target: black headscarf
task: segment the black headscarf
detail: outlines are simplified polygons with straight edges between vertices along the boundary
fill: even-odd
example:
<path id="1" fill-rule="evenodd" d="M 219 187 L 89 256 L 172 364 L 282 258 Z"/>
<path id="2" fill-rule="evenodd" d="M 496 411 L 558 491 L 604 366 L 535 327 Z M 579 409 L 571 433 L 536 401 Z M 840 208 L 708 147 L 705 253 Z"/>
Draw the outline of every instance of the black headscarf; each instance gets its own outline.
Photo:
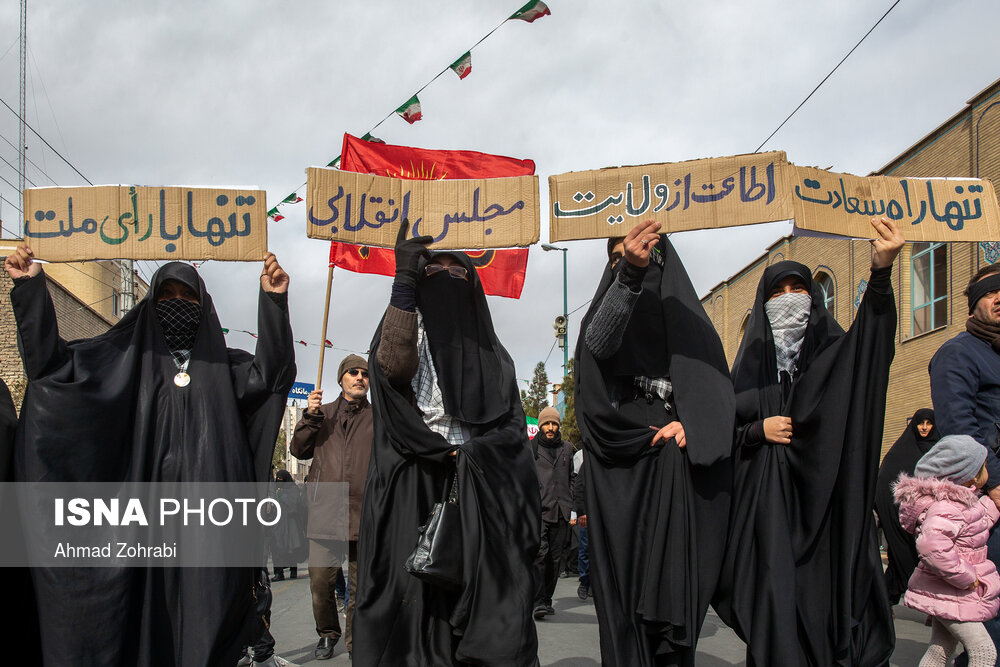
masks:
<path id="1" fill-rule="evenodd" d="M 923 407 L 915 412 L 903 432 L 886 454 L 880 465 L 876 486 L 875 507 L 887 546 L 888 565 L 885 574 L 890 603 L 896 604 L 907 587 L 909 579 L 918 562 L 914 535 L 904 530 L 899 522 L 899 508 L 894 499 L 892 487 L 901 473 L 912 475 L 917 462 L 941 437 L 935 425 L 926 437 L 922 437 L 917 429 L 918 425 L 927 419 L 934 425 L 934 411 Z"/>
<path id="2" fill-rule="evenodd" d="M 764 270 L 732 373 L 736 397 L 737 428 L 733 462 L 735 473 L 728 543 L 716 604 L 721 617 L 748 643 L 748 664 L 879 665 L 887 661 L 894 643 L 894 632 L 884 585 L 872 511 L 876 473 L 881 444 L 889 366 L 893 358 L 896 312 L 887 270 L 873 275 L 854 322 L 846 334 L 824 307 L 824 300 L 807 267 L 795 262 L 779 262 Z M 778 281 L 791 274 L 801 278 L 813 299 L 795 380 L 783 388 L 778 382 L 773 338 L 763 304 Z M 790 446 L 753 443 L 747 437 L 756 422 L 778 414 L 792 418 L 793 434 Z"/>
<path id="3" fill-rule="evenodd" d="M 256 354 L 228 349 L 211 298 L 194 267 L 172 261 L 153 274 L 147 295 L 104 335 L 66 343 L 60 337 L 43 274 L 16 284 L 11 296 L 22 344 L 22 356 L 29 382 L 16 441 L 15 468 L 18 481 L 158 482 L 191 481 L 266 482 L 274 442 L 296 369 L 285 296 L 260 293 L 258 309 L 259 339 Z M 236 661 L 253 625 L 250 593 L 254 574 L 253 569 L 189 568 L 53 568 L 34 570 L 46 664 L 213 665 Z M 157 319 L 154 297 L 166 280 L 177 280 L 194 289 L 200 304 L 200 323 L 191 351 L 189 386 L 174 385 L 177 368 Z"/>
<path id="4" fill-rule="evenodd" d="M 581 334 L 576 353 L 576 412 L 588 463 L 584 468 L 593 581 L 600 629 L 602 660 L 607 665 L 652 665 L 671 652 L 680 663 L 693 660 L 697 636 L 716 582 L 725 540 L 717 526 L 725 524 L 728 515 L 733 411 L 733 394 L 722 344 L 701 303 L 680 260 L 666 236 L 661 236 L 658 245 L 664 263 L 651 262 L 643 281 L 643 290 L 619 352 L 603 362 L 594 358 Z M 688 445 L 681 451 L 672 440 L 653 449 L 651 425 L 633 422 L 613 407 L 611 397 L 624 376 L 670 376 L 676 417 L 684 427 Z M 615 276 L 609 261 L 580 331 L 586 332 L 595 309 L 600 305 Z"/>
<path id="5" fill-rule="evenodd" d="M 736 396 L 736 417 L 738 426 L 757 420 L 756 414 L 770 416 L 782 414 L 783 403 L 782 390 L 778 380 L 777 357 L 769 319 L 764 307 L 770 293 L 781 280 L 790 276 L 798 277 L 807 289 L 812 300 L 809 319 L 798 361 L 798 376 L 804 374 L 812 361 L 822 350 L 844 333 L 838 322 L 825 308 L 821 288 L 813 281 L 808 267 L 794 261 L 780 261 L 766 268 L 759 283 L 756 296 L 733 367 L 732 379 Z"/>
<path id="6" fill-rule="evenodd" d="M 408 664 L 435 665 L 468 664 L 529 666 L 537 664 L 537 637 L 531 612 L 535 586 L 532 564 L 539 545 L 540 500 L 535 466 L 531 456 L 512 360 L 496 336 L 483 290 L 474 266 L 464 253 L 451 253 L 468 272 L 469 283 L 441 273 L 427 278 L 421 262 L 416 289 L 446 409 L 451 416 L 463 415 L 472 435 L 454 459 L 448 454 L 455 447 L 426 426 L 413 404 L 410 388 L 392 386 L 377 362 L 370 366 L 374 413 L 374 437 L 359 534 L 357 603 L 354 620 L 353 661 L 359 667 Z M 417 528 L 425 522 L 435 502 L 441 500 L 446 478 L 456 469 L 462 526 L 463 582 L 460 592 L 451 592 L 423 583 L 402 569 L 418 538 Z M 376 359 L 386 322 L 384 317 L 369 348 Z M 446 291 L 457 300 L 441 303 L 435 299 Z"/>

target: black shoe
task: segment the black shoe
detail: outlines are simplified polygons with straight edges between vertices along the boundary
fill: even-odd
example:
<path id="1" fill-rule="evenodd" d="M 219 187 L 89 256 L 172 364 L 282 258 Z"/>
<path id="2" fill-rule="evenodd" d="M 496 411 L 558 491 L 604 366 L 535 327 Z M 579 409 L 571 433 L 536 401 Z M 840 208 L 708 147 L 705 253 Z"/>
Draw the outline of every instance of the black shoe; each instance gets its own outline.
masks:
<path id="1" fill-rule="evenodd" d="M 534 619 L 539 620 L 548 614 L 548 607 L 544 604 L 539 604 L 534 607 L 533 611 L 533 615 Z"/>
<path id="2" fill-rule="evenodd" d="M 271 581 L 283 581 L 285 578 L 283 572 L 277 572 L 271 579 Z"/>
<path id="3" fill-rule="evenodd" d="M 297 568 L 291 568 L 290 573 L 290 579 L 297 579 Z"/>
<path id="4" fill-rule="evenodd" d="M 316 660 L 326 660 L 332 658 L 334 651 L 336 640 L 328 637 L 321 637 L 315 649 L 314 653 Z"/>
<path id="5" fill-rule="evenodd" d="M 581 601 L 585 601 L 588 599 L 589 591 L 587 584 L 580 583 L 578 587 L 577 592 L 578 597 Z"/>
<path id="6" fill-rule="evenodd" d="M 548 604 L 545 608 L 546 612 L 546 615 L 554 615 L 555 611 L 552 605 Z"/>
<path id="7" fill-rule="evenodd" d="M 348 651 L 348 657 L 349 661 L 353 661 L 352 655 L 352 651 Z"/>

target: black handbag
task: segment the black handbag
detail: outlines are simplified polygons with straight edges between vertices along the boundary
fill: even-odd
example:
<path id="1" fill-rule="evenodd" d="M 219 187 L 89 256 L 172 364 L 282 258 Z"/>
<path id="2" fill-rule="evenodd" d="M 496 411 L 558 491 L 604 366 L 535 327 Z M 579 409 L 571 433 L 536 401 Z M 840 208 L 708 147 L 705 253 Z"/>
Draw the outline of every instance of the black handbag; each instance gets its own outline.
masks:
<path id="1" fill-rule="evenodd" d="M 446 482 L 442 501 L 435 503 L 426 523 L 418 529 L 420 534 L 416 545 L 404 565 L 404 569 L 409 573 L 427 583 L 450 589 L 461 588 L 463 571 L 462 556 L 462 533 L 460 513 L 458 503 L 458 483 L 456 474 L 450 474 Z"/>

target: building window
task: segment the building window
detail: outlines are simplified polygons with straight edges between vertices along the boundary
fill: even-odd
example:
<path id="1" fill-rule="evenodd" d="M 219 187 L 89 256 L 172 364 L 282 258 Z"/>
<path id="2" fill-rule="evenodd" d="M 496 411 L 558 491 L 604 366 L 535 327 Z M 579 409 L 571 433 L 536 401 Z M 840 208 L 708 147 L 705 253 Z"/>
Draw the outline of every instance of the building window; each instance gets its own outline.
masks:
<path id="1" fill-rule="evenodd" d="M 112 287 L 112 298 L 111 296 L 113 316 L 120 317 L 123 315 L 122 310 L 122 293 L 117 289 Z"/>
<path id="2" fill-rule="evenodd" d="M 830 314 L 836 317 L 835 289 L 832 277 L 828 274 L 821 271 L 816 274 L 814 280 L 818 285 L 823 296 L 823 305 Z"/>
<path id="3" fill-rule="evenodd" d="M 911 261 L 911 335 L 916 336 L 946 325 L 948 317 L 948 294 L 947 247 L 945 243 L 917 242 L 912 244 Z"/>
<path id="4" fill-rule="evenodd" d="M 746 331 L 750 317 L 750 312 L 748 311 L 743 320 L 740 326 L 739 331 L 739 335 L 738 344 L 741 343 Z"/>

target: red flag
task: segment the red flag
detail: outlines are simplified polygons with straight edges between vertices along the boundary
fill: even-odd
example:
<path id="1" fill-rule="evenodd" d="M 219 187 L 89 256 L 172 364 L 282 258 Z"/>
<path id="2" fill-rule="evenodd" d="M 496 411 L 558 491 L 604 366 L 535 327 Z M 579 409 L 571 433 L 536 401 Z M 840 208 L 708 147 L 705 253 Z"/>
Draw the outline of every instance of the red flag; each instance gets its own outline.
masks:
<path id="1" fill-rule="evenodd" d="M 425 149 L 385 144 L 376 144 L 345 134 L 342 155 L 342 170 L 418 180 L 492 178 L 534 174 L 534 161 L 469 151 Z M 467 253 L 477 268 L 485 293 L 512 298 L 519 298 L 524 282 L 528 253 L 528 249 L 505 249 L 476 251 Z M 356 272 L 393 275 L 395 271 L 393 250 L 331 242 L 330 264 Z"/>
<path id="2" fill-rule="evenodd" d="M 415 180 L 468 179 L 534 175 L 535 165 L 532 160 L 524 160 L 472 151 L 450 150 L 436 150 L 386 144 L 375 144 L 345 133 L 342 154 L 342 170 Z"/>

